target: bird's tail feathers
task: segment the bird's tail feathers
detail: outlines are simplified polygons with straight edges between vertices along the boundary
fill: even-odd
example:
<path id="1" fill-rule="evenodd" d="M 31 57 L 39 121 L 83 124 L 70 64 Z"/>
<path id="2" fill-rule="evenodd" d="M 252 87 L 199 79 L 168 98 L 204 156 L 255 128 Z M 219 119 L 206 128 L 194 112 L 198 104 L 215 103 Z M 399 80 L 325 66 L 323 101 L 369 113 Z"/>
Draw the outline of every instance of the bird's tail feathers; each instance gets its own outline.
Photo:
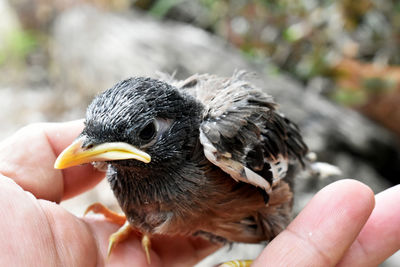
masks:
<path id="1" fill-rule="evenodd" d="M 329 163 L 323 162 L 318 162 L 316 153 L 312 152 L 310 152 L 306 155 L 307 163 L 307 171 L 311 177 L 317 177 L 321 179 L 324 179 L 330 177 L 337 176 L 341 176 L 342 172 L 339 167 L 336 166 Z"/>

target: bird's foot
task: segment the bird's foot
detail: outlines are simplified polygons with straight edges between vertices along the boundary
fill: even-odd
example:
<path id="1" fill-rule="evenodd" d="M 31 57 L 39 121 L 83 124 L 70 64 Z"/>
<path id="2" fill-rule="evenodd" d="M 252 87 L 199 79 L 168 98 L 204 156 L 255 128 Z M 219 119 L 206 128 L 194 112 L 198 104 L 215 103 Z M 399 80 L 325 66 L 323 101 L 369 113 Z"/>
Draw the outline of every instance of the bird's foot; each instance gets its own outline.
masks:
<path id="1" fill-rule="evenodd" d="M 97 202 L 98 203 L 94 203 L 87 208 L 84 214 L 85 215 L 90 212 L 96 213 L 97 214 L 101 214 L 108 219 L 113 222 L 121 226 L 123 226 L 126 222 L 127 221 L 125 215 L 122 215 L 115 212 L 109 209 L 102 204 Z"/>
<path id="2" fill-rule="evenodd" d="M 89 206 L 86 210 L 84 214 L 85 215 L 90 212 L 98 214 L 102 214 L 106 218 L 112 222 L 121 226 L 118 231 L 112 234 L 109 238 L 109 242 L 107 254 L 108 259 L 112 251 L 117 244 L 123 241 L 128 238 L 130 234 L 133 230 L 129 223 L 126 219 L 126 216 L 117 213 L 109 209 L 100 203 L 94 203 Z"/>
<path id="3" fill-rule="evenodd" d="M 119 243 L 127 239 L 129 236 L 134 230 L 129 224 L 127 220 L 126 223 L 116 232 L 111 235 L 109 239 L 109 243 L 107 256 L 109 257 L 114 247 Z M 151 259 L 150 254 L 151 244 L 150 237 L 147 233 L 142 235 L 141 243 L 145 253 L 147 261 L 150 266 L 151 263 Z"/>
<path id="4" fill-rule="evenodd" d="M 235 261 L 231 261 L 223 263 L 217 266 L 220 267 L 250 267 L 253 262 L 253 260 L 233 260 Z"/>
<path id="5" fill-rule="evenodd" d="M 150 266 L 151 263 L 150 253 L 151 243 L 149 235 L 145 234 L 144 233 L 141 241 L 142 245 L 142 246 L 145 252 L 147 261 Z"/>
<path id="6" fill-rule="evenodd" d="M 130 234 L 134 231 L 139 235 L 142 235 L 141 243 L 145 253 L 147 261 L 149 265 L 151 264 L 150 251 L 151 245 L 150 236 L 147 234 L 142 234 L 138 231 L 131 227 L 126 219 L 125 215 L 122 215 L 112 211 L 100 203 L 94 203 L 87 208 L 84 214 L 85 215 L 90 212 L 96 213 L 97 214 L 101 214 L 108 219 L 113 222 L 121 226 L 118 231 L 112 234 L 109 239 L 109 242 L 107 254 L 108 259 L 113 250 L 118 243 L 122 242 L 128 238 Z"/>
<path id="7" fill-rule="evenodd" d="M 108 247 L 107 256 L 109 259 L 109 255 L 110 257 L 112 251 L 117 244 L 127 239 L 133 230 L 128 221 L 126 221 L 121 228 L 119 228 L 117 232 L 113 233 L 109 238 L 109 243 Z"/>
<path id="8" fill-rule="evenodd" d="M 128 238 L 129 236 L 135 229 L 130 226 L 128 221 L 126 221 L 124 225 L 116 232 L 111 235 L 109 239 L 109 243 L 107 255 L 108 259 L 111 254 L 111 253 L 115 246 L 121 242 L 122 242 Z M 145 253 L 148 264 L 150 265 L 151 263 L 150 251 L 151 247 L 150 236 L 147 234 L 142 234 L 142 236 L 141 243 Z"/>

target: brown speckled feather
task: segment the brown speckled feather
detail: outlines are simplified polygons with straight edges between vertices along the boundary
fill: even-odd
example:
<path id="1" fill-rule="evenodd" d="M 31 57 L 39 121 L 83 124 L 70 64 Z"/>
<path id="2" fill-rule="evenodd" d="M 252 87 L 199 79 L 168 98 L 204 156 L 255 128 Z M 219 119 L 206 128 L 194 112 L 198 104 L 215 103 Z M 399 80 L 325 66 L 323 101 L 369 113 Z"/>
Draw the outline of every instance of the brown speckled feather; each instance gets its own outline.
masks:
<path id="1" fill-rule="evenodd" d="M 292 192 L 289 186 L 293 177 L 293 171 L 288 175 L 289 168 L 294 169 L 296 165 L 303 164 L 303 158 L 307 152 L 307 148 L 300 135 L 297 126 L 276 111 L 276 105 L 271 97 L 244 79 L 246 72 L 237 72 L 230 79 L 206 74 L 202 75 L 194 75 L 183 81 L 169 81 L 179 88 L 199 100 L 205 107 L 200 128 L 200 140 L 204 148 L 204 152 L 208 160 L 230 175 L 234 180 L 252 184 L 253 186 L 242 186 L 245 197 L 239 199 L 234 197 L 235 193 L 227 197 L 230 201 L 219 206 L 221 210 L 215 212 L 220 215 L 227 213 L 226 216 L 220 216 L 220 221 L 212 227 L 208 225 L 209 231 L 220 236 L 235 236 L 234 241 L 245 242 L 257 242 L 261 240 L 269 240 L 282 230 L 289 221 L 292 199 Z M 259 191 L 254 188 L 259 187 L 267 192 L 267 207 L 260 198 Z M 211 179 L 227 179 L 226 174 Z M 215 225 L 229 229 L 225 231 L 222 229 L 216 230 Z M 229 218 L 230 221 L 223 222 L 222 218 Z M 232 219 L 232 214 L 238 215 L 236 219 Z M 244 204 L 243 201 L 247 201 L 255 203 Z M 225 187 L 229 189 L 227 180 Z M 280 181 L 283 179 L 290 181 Z"/>
<path id="2" fill-rule="evenodd" d="M 261 187 L 267 190 L 270 186 L 263 181 L 267 179 L 269 183 L 277 181 L 285 177 L 289 164 L 296 160 L 303 164 L 303 158 L 308 150 L 301 137 L 297 126 L 278 112 L 272 97 L 264 93 L 252 84 L 245 80 L 246 72 L 236 72 L 231 78 L 223 78 L 207 74 L 190 76 L 187 80 L 175 82 L 176 86 L 193 96 L 205 106 L 200 131 L 200 140 L 203 146 L 206 157 L 212 162 L 228 173 L 235 179 Z M 255 172 L 265 179 L 260 179 L 251 172 Z M 249 173 L 252 177 L 245 177 Z M 283 169 L 278 172 L 278 168 Z"/>

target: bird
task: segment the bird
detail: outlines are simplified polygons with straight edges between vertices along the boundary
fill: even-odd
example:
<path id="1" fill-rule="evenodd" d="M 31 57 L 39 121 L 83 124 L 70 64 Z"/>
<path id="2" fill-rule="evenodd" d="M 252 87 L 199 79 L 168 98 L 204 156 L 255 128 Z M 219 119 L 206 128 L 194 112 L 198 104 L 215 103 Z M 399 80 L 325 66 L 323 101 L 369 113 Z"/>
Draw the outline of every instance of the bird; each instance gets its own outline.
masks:
<path id="1" fill-rule="evenodd" d="M 154 234 L 172 235 L 199 236 L 216 243 L 229 244 L 234 242 L 257 243 L 270 241 L 286 227 L 291 219 L 294 181 L 297 174 L 308 165 L 307 156 L 309 150 L 302 137 L 298 126 L 280 112 L 277 105 L 269 94 L 249 81 L 247 71 L 236 71 L 231 77 L 224 77 L 208 74 L 195 74 L 184 80 L 177 80 L 171 75 L 164 75 L 157 79 L 146 77 L 132 77 L 120 82 L 96 96 L 88 107 L 83 130 L 76 140 L 60 154 L 55 163 L 55 168 L 60 169 L 82 164 L 93 163 L 95 167 L 106 171 L 107 179 L 124 215 L 116 214 L 97 202 L 87 209 L 104 215 L 123 226 L 109 238 L 109 252 L 133 230 L 142 233 L 142 244 L 150 264 L 149 248 Z"/>

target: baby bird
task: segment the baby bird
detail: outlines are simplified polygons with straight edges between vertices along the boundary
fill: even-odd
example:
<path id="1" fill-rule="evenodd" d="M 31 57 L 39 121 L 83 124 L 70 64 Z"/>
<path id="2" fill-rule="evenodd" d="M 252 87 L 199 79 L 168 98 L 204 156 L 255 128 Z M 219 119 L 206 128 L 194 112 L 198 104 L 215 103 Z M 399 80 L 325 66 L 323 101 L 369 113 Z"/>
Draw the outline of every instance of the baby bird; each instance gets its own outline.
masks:
<path id="1" fill-rule="evenodd" d="M 271 97 L 245 79 L 245 72 L 236 72 L 231 78 L 223 78 L 207 74 L 190 76 L 187 80 L 179 81 L 167 76 L 164 81 L 140 77 L 127 79 L 98 95 L 88 107 L 84 129 L 75 142 L 62 152 L 55 163 L 55 168 L 63 168 L 95 161 L 95 166 L 106 169 L 106 176 L 126 218 L 126 222 L 119 231 L 110 237 L 110 251 L 115 244 L 122 241 L 133 229 L 143 234 L 142 243 L 148 256 L 151 236 L 155 234 L 172 235 L 190 235 L 201 236 L 213 242 L 226 243 L 234 242 L 255 243 L 271 240 L 286 227 L 291 218 L 293 179 L 301 166 L 305 166 L 308 149 L 303 140 L 296 125 L 277 111 L 276 105 Z M 123 225 L 125 218 L 111 212 L 99 204 L 95 204 L 88 209 L 102 214 Z"/>

